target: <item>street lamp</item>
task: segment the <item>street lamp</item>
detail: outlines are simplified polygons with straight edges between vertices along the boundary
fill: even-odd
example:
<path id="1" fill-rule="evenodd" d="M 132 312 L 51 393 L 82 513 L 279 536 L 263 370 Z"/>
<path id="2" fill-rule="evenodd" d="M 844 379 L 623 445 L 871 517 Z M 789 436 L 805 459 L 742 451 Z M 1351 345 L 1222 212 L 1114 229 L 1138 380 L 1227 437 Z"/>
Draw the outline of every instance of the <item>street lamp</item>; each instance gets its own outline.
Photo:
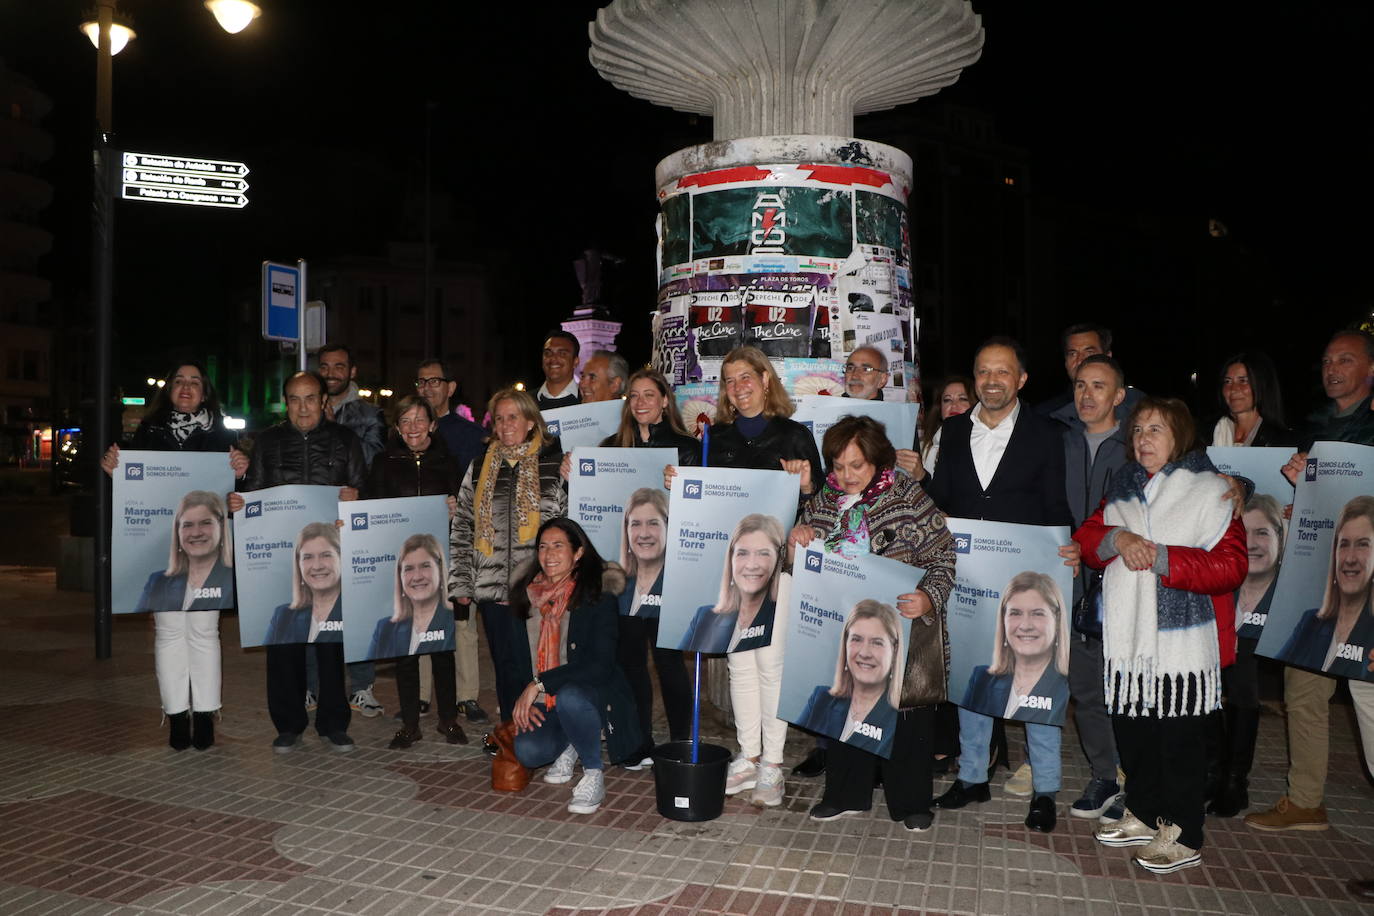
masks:
<path id="1" fill-rule="evenodd" d="M 112 21 L 110 27 L 110 55 L 116 55 L 122 51 L 129 41 L 136 37 L 136 33 L 126 22 Z M 80 31 L 88 37 L 94 47 L 99 51 L 99 21 L 93 13 L 92 17 L 80 25 Z"/>
<path id="2" fill-rule="evenodd" d="M 255 4 L 246 0 L 205 0 L 204 5 L 214 16 L 222 28 L 230 34 L 236 34 L 244 29 L 256 18 L 261 15 L 261 9 Z"/>

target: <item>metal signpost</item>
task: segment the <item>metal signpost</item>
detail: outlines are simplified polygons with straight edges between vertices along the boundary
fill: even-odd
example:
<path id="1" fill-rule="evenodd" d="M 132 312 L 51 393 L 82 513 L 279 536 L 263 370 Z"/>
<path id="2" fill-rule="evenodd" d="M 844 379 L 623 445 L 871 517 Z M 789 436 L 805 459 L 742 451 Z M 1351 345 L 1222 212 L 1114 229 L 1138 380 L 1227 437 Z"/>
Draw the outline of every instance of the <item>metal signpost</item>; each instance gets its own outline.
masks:
<path id="1" fill-rule="evenodd" d="M 241 209 L 249 203 L 246 193 L 249 185 L 245 178 L 250 173 L 247 164 L 240 162 L 124 151 L 121 155 L 120 195 L 123 199 L 151 201 L 196 206 Z"/>

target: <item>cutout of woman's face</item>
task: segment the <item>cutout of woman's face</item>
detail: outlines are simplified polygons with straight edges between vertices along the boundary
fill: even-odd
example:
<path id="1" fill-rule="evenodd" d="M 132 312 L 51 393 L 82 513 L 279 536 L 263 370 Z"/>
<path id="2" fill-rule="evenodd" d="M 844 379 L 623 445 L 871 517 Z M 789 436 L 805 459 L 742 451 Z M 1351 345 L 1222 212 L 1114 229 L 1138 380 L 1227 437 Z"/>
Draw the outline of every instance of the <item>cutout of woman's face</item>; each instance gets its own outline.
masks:
<path id="1" fill-rule="evenodd" d="M 1360 515 L 1347 520 L 1338 531 L 1335 546 L 1335 576 L 1338 588 L 1343 597 L 1356 597 L 1369 592 L 1371 582 L 1374 578 L 1374 527 L 1367 516 Z"/>
<path id="2" fill-rule="evenodd" d="M 1051 605 L 1039 592 L 1033 589 L 1028 589 L 1010 596 L 1004 610 L 1004 634 L 1007 642 L 1018 662 L 1036 660 L 1049 654 L 1054 648 L 1056 624 L 1056 617 Z"/>
<path id="3" fill-rule="evenodd" d="M 303 582 L 315 592 L 328 592 L 338 587 L 341 575 L 338 551 L 331 542 L 322 537 L 313 537 L 302 543 L 299 554 L 299 571 Z"/>
<path id="4" fill-rule="evenodd" d="M 1247 535 L 1248 573 L 1252 576 L 1262 576 L 1270 574 L 1274 571 L 1279 561 L 1281 534 L 1274 526 L 1268 515 L 1256 508 L 1244 513 L 1242 518 Z"/>
<path id="5" fill-rule="evenodd" d="M 778 561 L 778 550 L 772 541 L 764 532 L 754 531 L 743 535 L 737 539 L 731 557 L 732 579 L 742 598 L 747 599 L 756 598 L 769 589 L 773 571 Z"/>
<path id="6" fill-rule="evenodd" d="M 421 548 L 416 548 L 405 554 L 401 559 L 400 574 L 403 593 L 415 604 L 424 605 L 434 601 L 438 595 L 440 571 L 438 561 L 427 551 Z"/>
<path id="7" fill-rule="evenodd" d="M 872 617 L 865 617 L 857 620 L 850 626 L 845 648 L 847 668 L 856 686 L 875 687 L 885 684 L 890 676 L 895 658 L 896 647 L 880 620 Z"/>
<path id="8" fill-rule="evenodd" d="M 637 506 L 626 515 L 627 529 L 630 550 L 638 562 L 648 564 L 656 563 L 662 559 L 666 551 L 666 520 L 651 503 L 646 502 Z"/>
<path id="9" fill-rule="evenodd" d="M 221 537 L 221 524 L 208 507 L 198 505 L 186 509 L 181 515 L 178 525 L 178 542 L 183 552 L 190 558 L 203 558 L 212 556 L 219 550 Z"/>

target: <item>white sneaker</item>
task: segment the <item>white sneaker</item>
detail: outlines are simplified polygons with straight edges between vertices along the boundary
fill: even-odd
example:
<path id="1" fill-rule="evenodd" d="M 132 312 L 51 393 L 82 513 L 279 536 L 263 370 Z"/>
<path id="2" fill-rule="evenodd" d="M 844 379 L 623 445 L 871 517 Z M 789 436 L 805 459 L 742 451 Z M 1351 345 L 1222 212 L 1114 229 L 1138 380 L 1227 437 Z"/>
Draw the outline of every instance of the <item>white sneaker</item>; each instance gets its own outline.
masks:
<path id="1" fill-rule="evenodd" d="M 653 759 L 650 757 L 645 757 L 637 761 L 632 761 L 623 765 L 623 768 L 628 771 L 640 771 L 653 766 Z"/>
<path id="2" fill-rule="evenodd" d="M 1104 845 L 1111 847 L 1148 846 L 1155 841 L 1157 833 L 1127 809 L 1121 818 L 1103 827 L 1095 833 L 1095 839 Z"/>
<path id="3" fill-rule="evenodd" d="M 757 763 L 740 756 L 731 761 L 727 774 L 725 789 L 725 794 L 730 797 L 746 790 L 752 789 L 756 786 L 759 767 Z"/>
<path id="4" fill-rule="evenodd" d="M 760 806 L 775 807 L 782 804 L 784 793 L 784 778 L 781 767 L 777 765 L 760 764 L 755 787 L 751 801 L 753 805 Z"/>
<path id="5" fill-rule="evenodd" d="M 1006 781 L 1003 786 L 1004 792 L 1008 795 L 1020 798 L 1030 798 L 1033 793 L 1031 766 L 1027 763 L 1023 763 Z"/>
<path id="6" fill-rule="evenodd" d="M 543 781 L 549 784 L 564 784 L 570 781 L 574 774 L 574 768 L 578 756 L 574 748 L 570 743 L 546 770 L 543 776 Z"/>
<path id="7" fill-rule="evenodd" d="M 603 770 L 599 769 L 585 770 L 582 778 L 574 789 L 567 809 L 569 813 L 586 815 L 595 813 L 604 799 L 606 794 L 603 777 Z"/>
<path id="8" fill-rule="evenodd" d="M 1136 862 L 1146 869 L 1157 874 L 1167 874 L 1179 870 L 1200 865 L 1201 860 L 1200 851 L 1178 842 L 1182 830 L 1179 826 L 1161 818 L 1158 822 L 1159 830 L 1154 838 L 1136 857 Z"/>
<path id="9" fill-rule="evenodd" d="M 305 709 L 308 711 L 313 711 L 317 708 L 318 704 L 316 696 L 313 692 L 307 691 L 305 695 Z"/>
<path id="10" fill-rule="evenodd" d="M 365 717 L 378 717 L 384 712 L 383 706 L 375 698 L 372 691 L 372 687 L 370 687 L 355 692 L 350 699 L 350 707 Z"/>

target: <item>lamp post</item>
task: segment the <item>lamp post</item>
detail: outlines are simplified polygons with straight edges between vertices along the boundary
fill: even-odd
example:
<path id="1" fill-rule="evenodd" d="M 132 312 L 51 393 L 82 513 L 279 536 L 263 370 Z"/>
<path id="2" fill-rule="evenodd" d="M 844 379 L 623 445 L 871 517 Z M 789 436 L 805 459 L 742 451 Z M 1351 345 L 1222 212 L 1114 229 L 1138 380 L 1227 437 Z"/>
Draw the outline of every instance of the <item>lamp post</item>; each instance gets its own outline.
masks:
<path id="1" fill-rule="evenodd" d="M 119 163 L 111 161 L 112 116 L 112 58 L 136 35 L 131 27 L 117 20 L 117 0 L 96 0 L 95 18 L 82 23 L 80 30 L 90 38 L 97 51 L 96 82 L 96 132 L 93 145 L 93 198 L 92 217 L 93 263 L 92 278 L 95 319 L 94 349 L 95 387 L 93 446 L 98 451 L 112 442 L 110 409 L 112 404 L 112 302 L 114 186 Z M 97 521 L 95 539 L 94 628 L 96 657 L 103 660 L 111 656 L 112 626 L 111 559 L 111 487 L 97 461 L 94 466 Z M 262 12 L 248 0 L 206 0 L 205 5 L 224 29 L 232 34 L 240 31 Z"/>

